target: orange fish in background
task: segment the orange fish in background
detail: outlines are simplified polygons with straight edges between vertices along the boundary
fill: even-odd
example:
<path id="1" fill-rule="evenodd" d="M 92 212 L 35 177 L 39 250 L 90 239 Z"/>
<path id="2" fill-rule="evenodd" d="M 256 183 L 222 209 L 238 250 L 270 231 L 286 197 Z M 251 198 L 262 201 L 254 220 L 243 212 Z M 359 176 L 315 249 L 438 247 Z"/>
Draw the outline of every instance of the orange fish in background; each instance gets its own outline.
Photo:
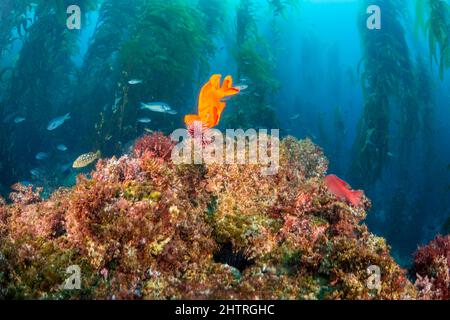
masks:
<path id="1" fill-rule="evenodd" d="M 325 183 L 329 191 L 337 197 L 350 203 L 354 206 L 360 206 L 363 194 L 363 191 L 359 190 L 351 190 L 351 187 L 344 181 L 339 178 L 335 175 L 329 175 L 325 177 Z"/>
<path id="2" fill-rule="evenodd" d="M 184 120 L 187 127 L 191 127 L 195 121 L 199 121 L 207 128 L 211 128 L 219 124 L 220 119 L 222 112 L 226 106 L 226 102 L 224 102 L 224 98 L 238 94 L 241 90 L 233 86 L 233 80 L 231 76 L 226 76 L 221 86 L 221 79 L 222 75 L 218 74 L 214 74 L 202 88 L 199 95 L 198 104 L 198 114 L 194 115 L 186 115 Z"/>

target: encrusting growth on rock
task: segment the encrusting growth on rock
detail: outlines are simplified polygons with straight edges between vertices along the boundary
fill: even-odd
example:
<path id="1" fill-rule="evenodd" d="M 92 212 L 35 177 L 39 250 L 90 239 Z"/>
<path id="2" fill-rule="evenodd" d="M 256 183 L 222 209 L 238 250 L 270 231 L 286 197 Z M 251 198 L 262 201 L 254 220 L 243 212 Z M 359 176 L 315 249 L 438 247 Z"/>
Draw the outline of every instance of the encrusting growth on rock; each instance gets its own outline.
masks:
<path id="1" fill-rule="evenodd" d="M 385 240 L 370 233 L 363 222 L 371 202 L 363 196 L 359 207 L 352 206 L 330 193 L 323 181 L 329 164 L 321 149 L 308 140 L 299 141 L 290 136 L 280 142 L 280 169 L 275 175 L 263 175 L 260 165 L 215 164 L 211 165 L 174 165 L 169 156 L 174 143 L 160 132 L 140 138 L 136 143 L 134 151 L 121 157 L 98 161 L 90 179 L 80 174 L 77 183 L 72 189 L 60 189 L 47 199 L 40 199 L 39 190 L 17 185 L 11 196 L 11 203 L 0 202 L 0 298 L 41 298 L 62 299 L 66 298 L 137 299 L 412 299 L 417 297 L 417 290 L 391 256 Z M 81 290 L 63 290 L 61 285 L 67 277 L 66 268 L 77 264 L 81 270 Z M 368 266 L 377 265 L 382 273 L 378 289 L 367 286 Z"/>

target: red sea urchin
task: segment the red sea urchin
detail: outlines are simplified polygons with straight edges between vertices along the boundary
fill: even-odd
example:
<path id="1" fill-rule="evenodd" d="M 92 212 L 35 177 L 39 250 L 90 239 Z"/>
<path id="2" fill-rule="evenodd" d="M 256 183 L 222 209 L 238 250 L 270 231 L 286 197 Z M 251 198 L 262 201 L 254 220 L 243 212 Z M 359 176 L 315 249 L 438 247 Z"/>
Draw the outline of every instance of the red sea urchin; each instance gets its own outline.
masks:
<path id="1" fill-rule="evenodd" d="M 146 152 L 152 157 L 160 158 L 167 161 L 171 158 L 171 154 L 173 147 L 174 149 L 175 143 L 171 139 L 160 132 L 156 132 L 150 135 L 145 135 L 137 140 L 134 146 L 134 152 L 137 157 L 142 157 Z"/>
<path id="2" fill-rule="evenodd" d="M 211 143 L 212 139 L 209 135 L 209 131 L 210 129 L 201 121 L 194 121 L 186 127 L 190 136 L 193 139 L 195 143 L 199 143 L 203 146 L 205 146 Z"/>

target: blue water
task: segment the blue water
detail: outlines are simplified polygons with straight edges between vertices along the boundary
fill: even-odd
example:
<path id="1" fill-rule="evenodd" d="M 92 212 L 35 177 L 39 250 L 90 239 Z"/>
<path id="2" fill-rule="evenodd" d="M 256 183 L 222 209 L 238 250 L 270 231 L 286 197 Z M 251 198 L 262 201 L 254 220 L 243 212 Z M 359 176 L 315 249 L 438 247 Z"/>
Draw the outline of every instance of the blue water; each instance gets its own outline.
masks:
<path id="1" fill-rule="evenodd" d="M 256 20 L 259 34 L 269 47 L 273 56 L 273 77 L 279 81 L 279 90 L 268 98 L 267 102 L 273 106 L 283 133 L 302 138 L 308 137 L 323 148 L 330 161 L 330 171 L 345 179 L 356 189 L 363 187 L 352 180 L 350 166 L 355 157 L 352 148 L 357 132 L 357 125 L 363 111 L 364 99 L 357 67 L 362 58 L 361 39 L 357 24 L 360 7 L 359 1 L 302 1 L 297 9 L 288 8 L 282 16 L 273 17 L 267 6 L 267 1 L 257 0 Z M 433 105 L 431 117 L 432 132 L 426 143 L 431 149 L 422 148 L 417 142 L 411 142 L 412 148 L 407 161 L 400 160 L 396 148 L 396 131 L 388 132 L 392 146 L 391 157 L 375 183 L 363 186 L 365 191 L 374 204 L 367 221 L 371 231 L 386 238 L 399 262 L 407 264 L 411 252 L 440 232 L 440 227 L 450 215 L 450 205 L 448 187 L 450 183 L 450 152 L 448 146 L 450 135 L 450 72 L 446 71 L 444 80 L 440 80 L 436 64 L 429 65 L 428 43 L 423 34 L 414 35 L 414 13 L 412 5 L 402 20 L 411 58 L 422 56 L 430 68 Z M 94 120 L 104 105 L 98 105 L 90 111 L 80 111 L 77 98 L 78 92 L 56 77 L 40 87 L 48 89 L 51 100 L 42 104 L 39 92 L 34 99 L 25 100 L 20 93 L 29 98 L 27 80 L 15 94 L 17 99 L 8 99 L 11 78 L 5 77 L 0 84 L 0 108 L 3 119 L 18 109 L 21 115 L 35 108 L 40 108 L 39 116 L 34 115 L 21 125 L 12 126 L 2 123 L 8 138 L 2 139 L 3 148 L 0 183 L 2 193 L 7 194 L 13 181 L 27 181 L 53 189 L 57 184 L 69 186 L 74 183 L 75 173 L 71 171 L 58 172 L 57 167 L 71 162 L 78 154 L 98 149 L 94 139 L 82 136 L 93 133 L 85 129 L 94 127 Z M 224 16 L 226 28 L 223 37 L 212 37 L 210 41 L 220 48 L 209 60 L 210 70 L 206 73 L 236 74 L 238 69 L 230 43 L 236 19 L 234 12 L 239 0 L 231 0 Z M 83 21 L 83 29 L 74 33 L 74 46 L 79 47 L 70 58 L 74 62 L 69 79 L 77 79 L 77 73 L 83 71 L 99 18 L 98 11 L 91 11 Z M 184 97 L 185 105 L 178 105 L 178 118 L 170 121 L 163 117 L 150 126 L 154 130 L 166 130 L 182 125 L 182 114 L 193 111 L 198 90 L 208 77 L 197 78 L 194 74 L 190 98 Z M 112 65 L 111 76 L 102 73 L 98 90 L 93 90 L 90 99 L 111 105 L 114 100 L 114 83 L 120 79 L 112 75 L 116 66 Z M 0 68 L 17 66 L 23 46 L 21 41 L 15 41 L 9 51 L 0 56 Z M 47 120 L 71 111 L 72 117 L 59 131 L 45 132 Z M 38 162 L 33 157 L 40 151 L 51 152 L 51 161 Z M 141 129 L 116 142 L 124 146 L 142 133 Z M 46 170 L 46 177 L 33 177 L 28 170 L 38 167 Z M 70 148 L 67 152 L 58 152 L 53 147 L 62 142 Z M 230 103 L 225 112 L 236 112 L 237 105 Z M 36 59 L 46 59 L 39 56 L 39 46 L 35 53 Z M 392 107 L 394 115 L 398 107 L 394 101 Z M 109 92 L 108 99 L 101 99 L 105 92 Z M 338 114 L 342 120 L 336 126 Z M 110 150 L 107 156 L 118 152 Z M 58 73 L 57 68 L 49 73 Z M 29 33 L 39 31 L 29 29 Z M 195 1 L 186 1 L 194 5 Z M 298 119 L 290 120 L 297 115 Z"/>

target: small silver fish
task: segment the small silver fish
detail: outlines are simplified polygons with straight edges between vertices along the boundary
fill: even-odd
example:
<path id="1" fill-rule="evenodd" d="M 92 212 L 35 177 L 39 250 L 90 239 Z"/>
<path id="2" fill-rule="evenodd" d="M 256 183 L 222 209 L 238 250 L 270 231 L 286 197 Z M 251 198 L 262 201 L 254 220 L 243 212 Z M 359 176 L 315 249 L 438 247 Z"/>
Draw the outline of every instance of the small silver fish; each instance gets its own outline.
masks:
<path id="1" fill-rule="evenodd" d="M 388 152 L 387 155 L 390 157 L 395 158 L 396 157 L 392 152 Z"/>
<path id="2" fill-rule="evenodd" d="M 294 115 L 289 119 L 292 121 L 294 121 L 300 118 L 300 114 L 296 114 Z"/>
<path id="3" fill-rule="evenodd" d="M 70 113 L 67 113 L 66 115 L 55 118 L 50 121 L 47 127 L 47 130 L 51 131 L 54 130 L 60 126 L 67 120 L 71 118 L 70 115 Z"/>
<path id="4" fill-rule="evenodd" d="M 37 177 L 42 176 L 44 172 L 43 171 L 43 170 L 39 168 L 35 168 L 30 170 L 31 175 Z"/>
<path id="5" fill-rule="evenodd" d="M 119 104 L 122 99 L 122 97 L 118 97 L 116 96 L 114 103 L 112 107 L 113 114 L 114 113 L 116 113 L 119 107 Z"/>
<path id="6" fill-rule="evenodd" d="M 148 128 L 144 128 L 144 132 L 145 131 L 148 133 L 153 133 L 154 131 Z"/>
<path id="7" fill-rule="evenodd" d="M 43 160 L 48 158 L 49 156 L 49 154 L 44 152 L 38 152 L 40 153 L 36 154 L 35 158 L 38 160 Z"/>
<path id="8" fill-rule="evenodd" d="M 27 119 L 23 117 L 17 117 L 14 119 L 14 123 L 18 124 L 25 121 Z"/>
<path id="9" fill-rule="evenodd" d="M 144 81 L 136 79 L 131 79 L 133 80 L 128 81 L 128 84 L 133 85 L 140 84 Z"/>
<path id="10" fill-rule="evenodd" d="M 61 173 L 64 173 L 71 168 L 72 164 L 73 163 L 65 163 L 67 164 L 62 164 L 58 165 L 58 168 Z"/>
<path id="11" fill-rule="evenodd" d="M 176 114 L 176 110 L 175 112 L 168 104 L 161 102 L 156 102 L 154 103 L 141 103 L 141 110 L 147 110 L 155 112 L 164 113 Z"/>
<path id="12" fill-rule="evenodd" d="M 151 119 L 149 118 L 139 118 L 137 121 L 141 123 L 150 123 L 151 121 Z"/>
<path id="13" fill-rule="evenodd" d="M 68 150 L 68 149 L 64 144 L 60 144 L 56 147 L 59 151 L 63 151 L 63 152 Z"/>
<path id="14" fill-rule="evenodd" d="M 244 84 L 240 84 L 233 87 L 237 88 L 239 91 L 243 91 L 247 89 L 248 87 L 248 85 Z"/>

